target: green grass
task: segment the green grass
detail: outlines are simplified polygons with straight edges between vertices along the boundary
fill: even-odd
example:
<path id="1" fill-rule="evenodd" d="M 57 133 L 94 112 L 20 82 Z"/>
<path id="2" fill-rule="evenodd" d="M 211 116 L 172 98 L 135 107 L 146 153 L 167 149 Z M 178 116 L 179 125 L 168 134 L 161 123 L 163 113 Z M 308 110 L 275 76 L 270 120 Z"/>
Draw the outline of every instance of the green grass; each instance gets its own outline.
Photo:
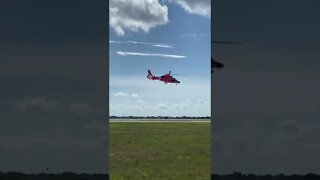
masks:
<path id="1" fill-rule="evenodd" d="M 210 179 L 210 169 L 211 165 L 210 160 L 210 123 L 198 123 L 184 122 L 150 123 L 146 122 L 142 123 L 137 123 L 131 122 L 127 123 L 123 122 L 110 122 L 110 176 L 111 180 L 171 180 L 199 180 Z"/>

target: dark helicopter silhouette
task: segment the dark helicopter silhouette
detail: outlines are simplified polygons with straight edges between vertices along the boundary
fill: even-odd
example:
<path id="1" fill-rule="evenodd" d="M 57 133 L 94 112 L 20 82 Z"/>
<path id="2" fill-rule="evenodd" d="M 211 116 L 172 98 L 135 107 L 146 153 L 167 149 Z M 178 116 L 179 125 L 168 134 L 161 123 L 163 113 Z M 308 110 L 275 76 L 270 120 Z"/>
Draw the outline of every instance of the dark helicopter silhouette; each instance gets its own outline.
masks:
<path id="1" fill-rule="evenodd" d="M 211 57 L 211 73 L 215 72 L 214 71 L 214 68 L 219 69 L 220 69 L 224 67 L 224 64 L 219 62 L 218 62 Z M 211 41 L 211 43 L 222 44 L 227 44 L 240 45 L 243 43 L 239 42 L 235 42 L 219 41 Z"/>
<path id="2" fill-rule="evenodd" d="M 216 61 L 211 57 L 211 73 L 215 72 L 214 71 L 214 68 L 219 69 L 224 67 L 224 64 L 221 63 Z"/>

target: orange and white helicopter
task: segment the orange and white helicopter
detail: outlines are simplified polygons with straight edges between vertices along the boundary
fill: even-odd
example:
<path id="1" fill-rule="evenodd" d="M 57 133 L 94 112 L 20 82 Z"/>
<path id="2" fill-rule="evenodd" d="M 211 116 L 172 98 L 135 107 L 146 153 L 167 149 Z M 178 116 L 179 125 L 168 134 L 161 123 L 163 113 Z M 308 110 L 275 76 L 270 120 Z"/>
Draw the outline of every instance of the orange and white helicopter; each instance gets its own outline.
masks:
<path id="1" fill-rule="evenodd" d="M 179 83 L 181 82 L 179 81 L 172 76 L 171 75 L 171 71 L 169 71 L 169 73 L 162 76 L 157 77 L 157 76 L 152 75 L 151 71 L 149 69 L 148 72 L 147 78 L 151 80 L 156 80 L 163 81 L 165 84 L 170 83 L 175 83 L 177 85 Z"/>

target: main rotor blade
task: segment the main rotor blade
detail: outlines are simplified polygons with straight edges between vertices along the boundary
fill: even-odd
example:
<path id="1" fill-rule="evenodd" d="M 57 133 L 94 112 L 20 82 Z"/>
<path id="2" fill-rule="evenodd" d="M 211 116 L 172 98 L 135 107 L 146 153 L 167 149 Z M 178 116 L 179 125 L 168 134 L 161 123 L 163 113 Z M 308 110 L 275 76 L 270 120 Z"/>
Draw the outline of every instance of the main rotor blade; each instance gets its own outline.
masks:
<path id="1" fill-rule="evenodd" d="M 171 75 L 180 76 L 187 76 L 184 74 L 173 74 Z"/>
<path id="2" fill-rule="evenodd" d="M 237 45 L 241 45 L 244 43 L 240 42 L 236 42 L 224 41 L 211 41 L 211 43 L 220 44 L 230 44 Z"/>

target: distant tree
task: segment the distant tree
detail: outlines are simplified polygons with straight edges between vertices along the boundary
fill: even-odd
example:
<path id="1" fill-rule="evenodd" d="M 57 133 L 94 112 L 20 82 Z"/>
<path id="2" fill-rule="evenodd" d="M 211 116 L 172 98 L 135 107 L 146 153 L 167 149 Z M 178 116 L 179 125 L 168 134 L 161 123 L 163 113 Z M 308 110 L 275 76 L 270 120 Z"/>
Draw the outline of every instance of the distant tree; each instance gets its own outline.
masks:
<path id="1" fill-rule="evenodd" d="M 235 177 L 241 177 L 242 175 L 242 173 L 240 172 L 236 172 L 238 171 L 232 173 L 234 174 L 231 174 Z"/>

